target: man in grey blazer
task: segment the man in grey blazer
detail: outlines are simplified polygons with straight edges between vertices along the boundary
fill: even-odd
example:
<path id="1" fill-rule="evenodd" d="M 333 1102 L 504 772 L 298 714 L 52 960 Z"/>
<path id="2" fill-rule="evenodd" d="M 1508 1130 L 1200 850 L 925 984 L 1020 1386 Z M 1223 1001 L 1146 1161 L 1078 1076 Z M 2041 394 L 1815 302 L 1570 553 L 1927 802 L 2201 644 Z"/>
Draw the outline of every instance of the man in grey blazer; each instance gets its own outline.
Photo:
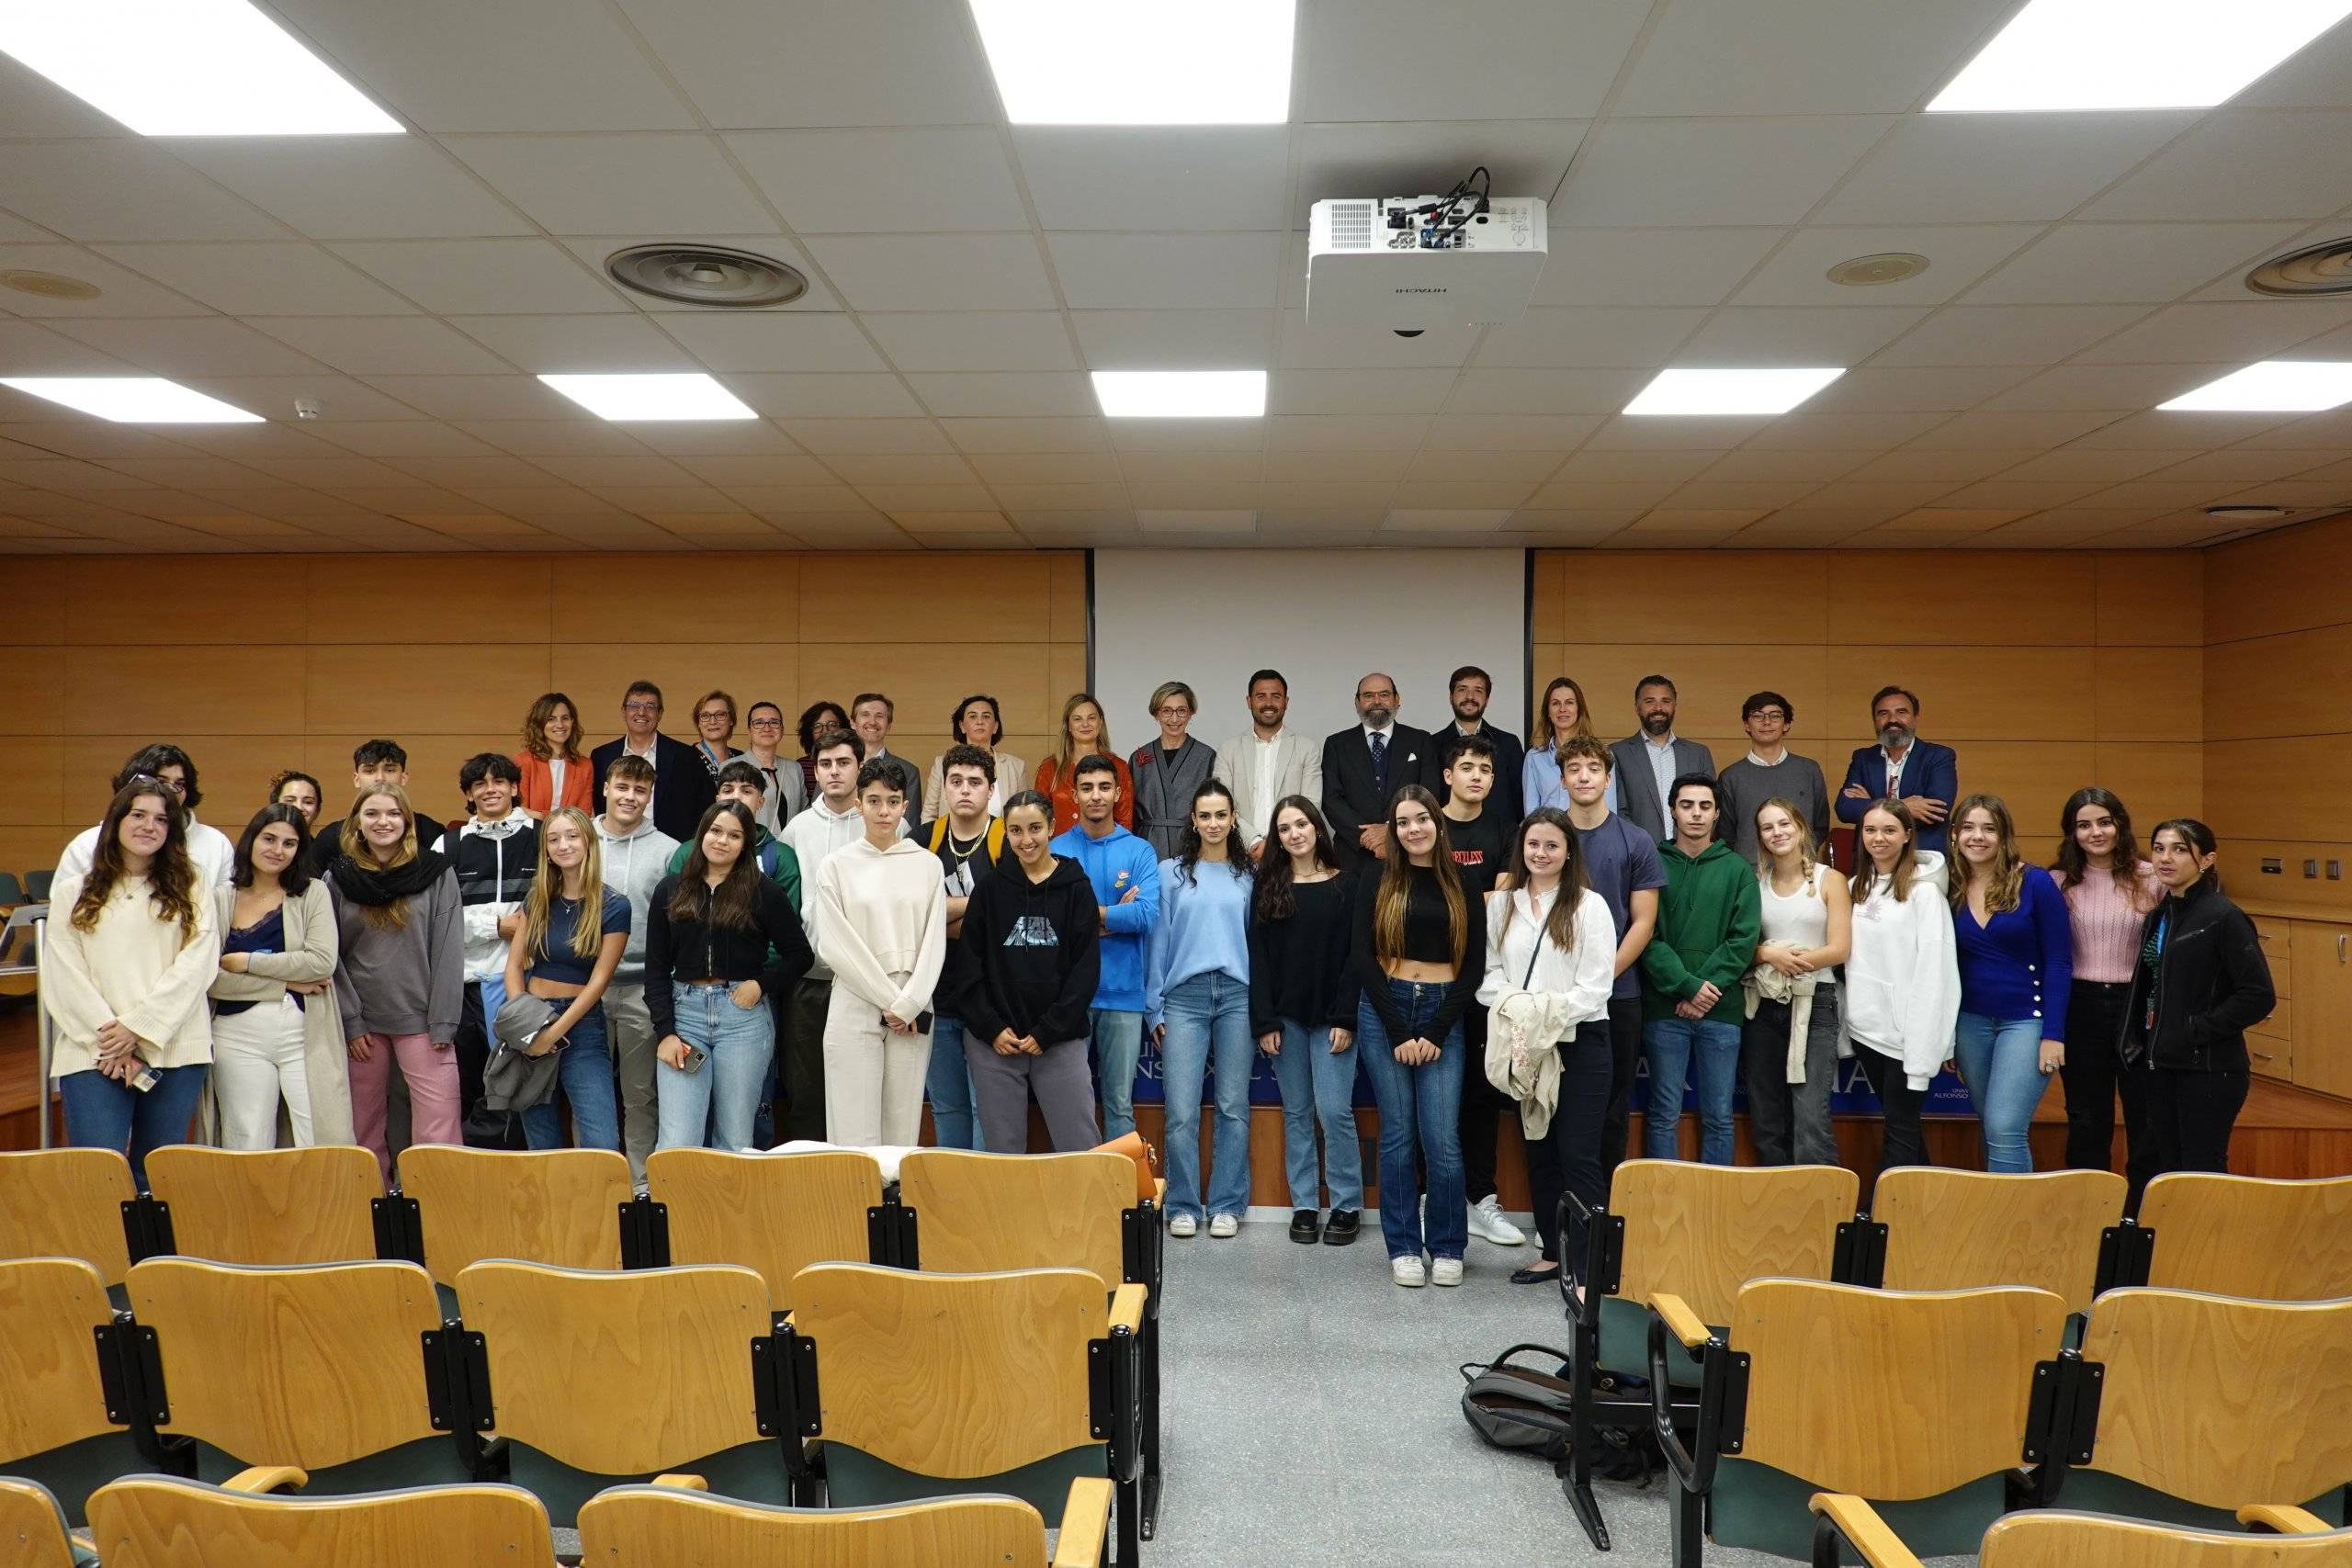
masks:
<path id="1" fill-rule="evenodd" d="M 1262 669 L 1252 674 L 1246 695 L 1253 728 L 1218 748 L 1212 773 L 1234 794 L 1237 827 L 1254 859 L 1262 852 L 1277 803 L 1285 796 L 1297 794 L 1320 803 L 1323 775 L 1319 743 L 1283 728 L 1288 703 L 1286 680 L 1277 670 Z"/>
<path id="2" fill-rule="evenodd" d="M 1678 691 L 1671 680 L 1660 673 L 1643 677 L 1634 694 L 1640 732 L 1611 745 L 1612 768 L 1620 787 L 1621 814 L 1656 841 L 1673 836 L 1664 802 L 1675 778 L 1693 772 L 1713 776 L 1715 771 L 1710 750 L 1704 745 L 1681 739 L 1674 734 Z"/>

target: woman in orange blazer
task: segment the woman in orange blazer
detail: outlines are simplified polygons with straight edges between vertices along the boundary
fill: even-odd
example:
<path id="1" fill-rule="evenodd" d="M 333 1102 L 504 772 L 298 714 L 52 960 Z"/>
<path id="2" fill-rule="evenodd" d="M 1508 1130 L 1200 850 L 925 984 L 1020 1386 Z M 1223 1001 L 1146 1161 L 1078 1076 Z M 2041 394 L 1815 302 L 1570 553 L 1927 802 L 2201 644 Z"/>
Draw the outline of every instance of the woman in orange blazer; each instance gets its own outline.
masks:
<path id="1" fill-rule="evenodd" d="M 547 693 L 534 702 L 522 729 L 523 750 L 514 756 L 522 776 L 520 807 L 533 817 L 542 818 L 558 807 L 573 806 L 593 816 L 595 812 L 594 766 L 579 747 L 579 729 L 574 705 L 564 693 Z"/>
<path id="2" fill-rule="evenodd" d="M 1112 759 L 1119 784 L 1119 795 L 1114 811 L 1116 823 L 1132 830 L 1134 785 L 1128 764 L 1112 750 L 1101 705 L 1089 693 L 1074 694 L 1065 704 L 1057 749 L 1038 763 L 1034 782 L 1035 789 L 1053 802 L 1053 830 L 1059 834 L 1078 822 L 1073 789 L 1076 760 L 1091 751 Z"/>

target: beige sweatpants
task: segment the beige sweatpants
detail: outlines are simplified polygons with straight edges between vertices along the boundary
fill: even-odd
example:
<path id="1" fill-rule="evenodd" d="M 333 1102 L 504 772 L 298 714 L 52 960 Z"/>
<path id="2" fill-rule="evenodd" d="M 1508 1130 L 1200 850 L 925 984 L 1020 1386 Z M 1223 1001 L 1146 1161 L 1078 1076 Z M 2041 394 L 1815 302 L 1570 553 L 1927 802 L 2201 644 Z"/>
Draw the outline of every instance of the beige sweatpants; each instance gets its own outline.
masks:
<path id="1" fill-rule="evenodd" d="M 932 1046 L 929 1032 L 894 1033 L 883 1024 L 879 1010 L 835 980 L 823 1034 L 827 1141 L 842 1145 L 913 1145 L 919 1141 L 925 1082 Z"/>

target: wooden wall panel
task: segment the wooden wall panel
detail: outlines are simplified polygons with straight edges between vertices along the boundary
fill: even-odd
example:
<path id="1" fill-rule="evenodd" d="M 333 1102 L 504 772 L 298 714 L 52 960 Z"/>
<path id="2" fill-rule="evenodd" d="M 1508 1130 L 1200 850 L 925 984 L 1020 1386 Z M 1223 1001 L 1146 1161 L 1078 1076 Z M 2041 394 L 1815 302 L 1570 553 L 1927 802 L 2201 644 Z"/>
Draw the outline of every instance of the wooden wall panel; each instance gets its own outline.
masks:
<path id="1" fill-rule="evenodd" d="M 2212 740 L 2352 733 L 2352 623 L 2215 644 L 2206 652 L 2205 682 L 2206 736 Z"/>
<path id="2" fill-rule="evenodd" d="M 1839 648 L 1830 663 L 1829 703 L 1844 727 L 1865 732 L 1871 730 L 1871 698 L 1885 684 L 1901 684 L 1919 698 L 1919 734 L 1954 747 L 1974 740 L 2066 739 L 2090 736 L 2091 660 L 2087 649 L 2060 646 L 1972 647 L 1871 643 Z"/>
<path id="3" fill-rule="evenodd" d="M 2200 743 L 2204 738 L 2205 656 L 2199 649 L 2165 647 L 2101 647 L 2095 651 L 2093 710 L 2100 740 Z M 2079 687 L 2069 686 L 2067 695 L 2072 702 L 2080 703 Z"/>
<path id="4" fill-rule="evenodd" d="M 1559 649 L 1556 663 L 1539 664 L 1529 702 L 1540 700 L 1544 684 L 1559 673 L 1572 674 L 1585 690 L 1597 732 L 1611 739 L 1633 733 L 1636 727 L 1634 694 L 1636 682 L 1650 673 L 1664 673 L 1677 684 L 1677 731 L 1690 737 L 1740 735 L 1740 709 L 1745 698 L 1762 688 L 1778 691 L 1795 705 L 1799 734 L 1820 733 L 1829 718 L 1829 658 L 1826 647 L 1692 643 L 1665 650 L 1652 643 L 1567 644 Z"/>
<path id="5" fill-rule="evenodd" d="M 2097 641 L 2102 647 L 2140 646 L 2200 647 L 2206 634 L 2204 617 L 2206 572 L 2199 557 L 2183 552 L 2112 552 L 2096 557 Z"/>
<path id="6" fill-rule="evenodd" d="M 2346 624 L 2348 614 L 2344 584 L 2352 573 L 2352 520 L 2337 518 L 2267 534 L 2206 551 L 2205 633 L 2209 642 L 2228 642 L 2284 632 Z"/>
<path id="7" fill-rule="evenodd" d="M 343 816 L 350 799 L 352 748 L 377 735 L 398 739 L 409 751 L 411 789 L 420 810 L 440 820 L 463 816 L 456 772 L 470 754 L 516 751 L 524 713 L 540 693 L 561 688 L 577 702 L 588 747 L 616 735 L 625 684 L 642 676 L 664 687 L 666 733 L 690 739 L 693 699 L 716 685 L 748 705 L 773 699 L 793 721 L 809 700 L 883 688 L 899 704 L 896 749 L 924 765 L 944 748 L 952 705 L 973 691 L 990 691 L 1003 704 L 1007 747 L 1034 764 L 1086 667 L 1085 558 L 1076 552 L 805 556 L 767 554 L 151 558 L 137 563 L 141 575 L 172 587 L 151 604 L 124 601 L 122 563 L 98 558 L 12 558 L 5 571 L 11 611 L 0 623 L 0 869 L 38 870 L 104 808 L 107 779 L 139 746 L 170 739 L 197 758 L 205 801 L 199 818 L 235 836 L 277 771 L 299 767 L 322 780 L 329 817 Z M 1141 717 L 1114 732 L 1142 738 Z"/>
<path id="8" fill-rule="evenodd" d="M 1539 604 L 1538 641 L 1552 624 L 1559 626 L 1558 640 L 1590 643 L 1760 643 L 1800 646 L 1833 640 L 1828 621 L 1838 603 L 1830 596 L 1822 552 L 1539 552 L 1538 601 L 1555 583 L 1563 597 L 1558 614 Z"/>
<path id="9" fill-rule="evenodd" d="M 1842 645 L 1885 642 L 1889 630 L 1900 629 L 1912 642 L 1928 645 L 1991 646 L 2091 644 L 2096 635 L 2096 558 L 2090 555 L 2041 552 L 1848 551 L 1827 553 L 1831 622 L 1826 640 Z"/>

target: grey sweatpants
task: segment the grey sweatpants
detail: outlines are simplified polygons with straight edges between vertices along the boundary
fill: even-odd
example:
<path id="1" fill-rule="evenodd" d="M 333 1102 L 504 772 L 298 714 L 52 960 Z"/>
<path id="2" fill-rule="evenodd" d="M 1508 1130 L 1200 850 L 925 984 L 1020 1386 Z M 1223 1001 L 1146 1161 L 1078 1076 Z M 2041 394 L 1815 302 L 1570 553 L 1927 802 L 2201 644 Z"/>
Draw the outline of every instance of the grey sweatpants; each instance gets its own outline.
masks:
<path id="1" fill-rule="evenodd" d="M 992 1152 L 1025 1152 L 1028 1147 L 1028 1103 L 1033 1091 L 1046 1122 L 1054 1152 L 1084 1151 L 1102 1142 L 1096 1119 L 1092 1079 L 1088 1062 L 1088 1041 L 1081 1037 L 1044 1046 L 1038 1055 L 999 1055 L 990 1044 L 967 1030 L 965 1033 L 965 1051 L 972 1079 L 976 1110 L 986 1147 Z"/>
<path id="2" fill-rule="evenodd" d="M 617 1080 L 624 1147 L 635 1182 L 644 1182 L 646 1158 L 656 1147 L 658 1128 L 655 1101 L 655 1047 L 650 1015 L 644 998 L 644 983 L 608 985 L 602 1000 Z"/>

